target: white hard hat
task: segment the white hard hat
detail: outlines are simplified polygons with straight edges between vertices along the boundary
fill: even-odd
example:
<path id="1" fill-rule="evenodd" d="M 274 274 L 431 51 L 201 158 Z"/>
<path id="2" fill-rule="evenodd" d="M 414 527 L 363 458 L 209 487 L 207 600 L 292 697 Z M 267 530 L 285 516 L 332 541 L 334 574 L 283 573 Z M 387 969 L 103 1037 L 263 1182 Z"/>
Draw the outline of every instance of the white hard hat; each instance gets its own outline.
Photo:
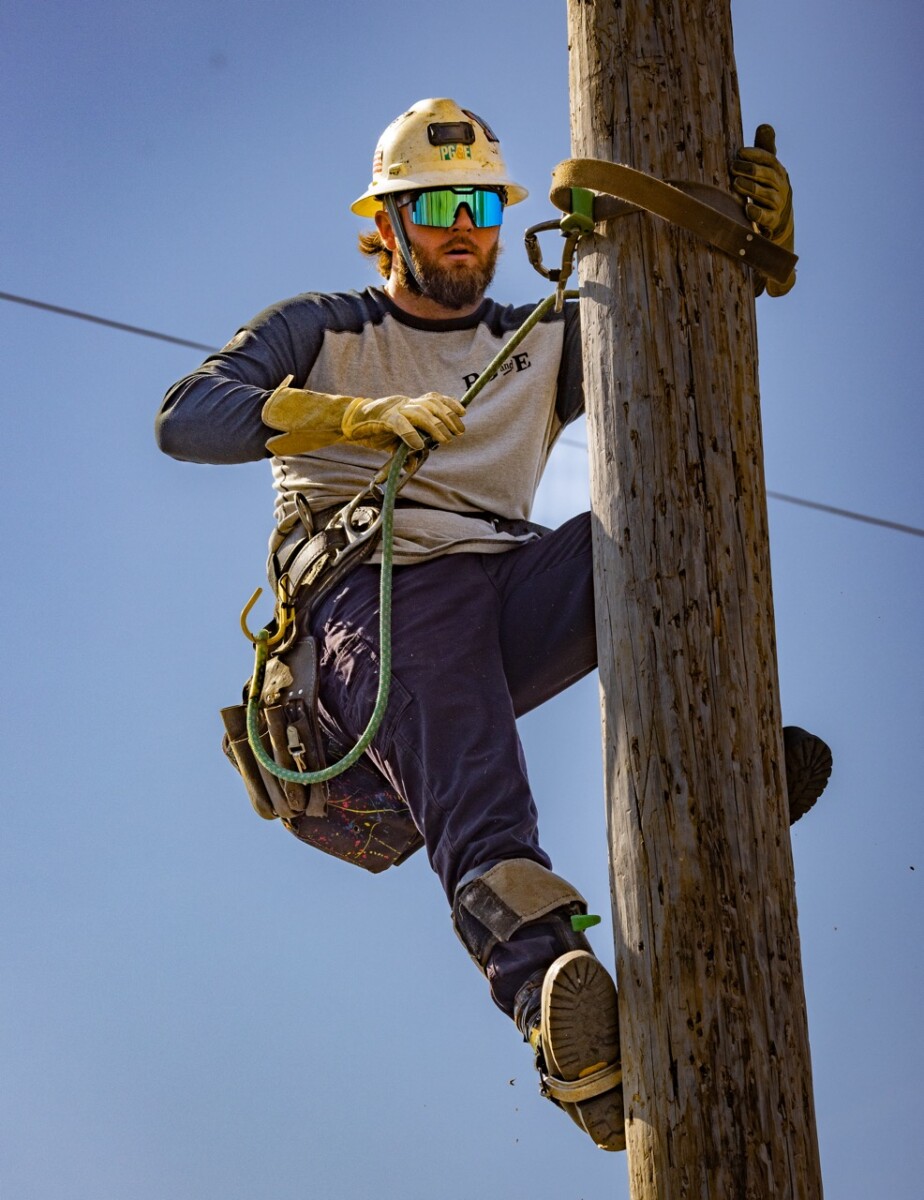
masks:
<path id="1" fill-rule="evenodd" d="M 527 190 L 510 179 L 500 149 L 499 141 L 489 126 L 472 112 L 462 109 L 450 98 L 420 100 L 392 122 L 384 131 L 375 150 L 371 183 L 365 193 L 351 205 L 351 210 L 360 217 L 372 217 L 382 207 L 384 195 L 413 190 L 458 186 L 505 187 L 507 205 L 526 199 Z"/>

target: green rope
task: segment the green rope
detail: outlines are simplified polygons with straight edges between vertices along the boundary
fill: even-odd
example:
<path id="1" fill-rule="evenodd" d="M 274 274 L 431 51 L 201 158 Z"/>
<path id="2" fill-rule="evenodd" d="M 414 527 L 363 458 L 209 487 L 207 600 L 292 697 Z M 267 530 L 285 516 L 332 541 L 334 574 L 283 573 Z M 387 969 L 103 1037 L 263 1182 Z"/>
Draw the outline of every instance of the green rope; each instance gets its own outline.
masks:
<path id="1" fill-rule="evenodd" d="M 540 302 L 523 324 L 519 327 L 461 398 L 460 403 L 466 408 L 486 385 L 503 363 L 541 319 L 549 312 L 556 302 L 556 294 L 554 293 Z M 565 291 L 564 299 L 578 299 L 579 291 Z"/>
<path id="2" fill-rule="evenodd" d="M 394 507 L 397 494 L 403 482 L 398 480 L 411 450 L 403 444 L 395 453 L 389 465 L 383 493 L 381 534 L 382 550 L 380 585 L 379 645 L 380 672 L 376 702 L 367 726 L 354 747 L 339 761 L 321 770 L 302 772 L 279 766 L 264 748 L 259 731 L 259 707 L 269 650 L 267 642 L 270 635 L 266 628 L 255 635 L 255 665 L 248 694 L 246 718 L 248 742 L 259 763 L 270 773 L 283 781 L 306 785 L 325 782 L 338 776 L 358 762 L 374 738 L 386 711 L 391 680 L 391 628 Z M 465 408 L 479 394 L 506 359 L 557 301 L 555 293 L 541 302 L 511 337 L 462 397 L 460 402 Z M 578 291 L 565 291 L 564 298 L 577 299 Z"/>

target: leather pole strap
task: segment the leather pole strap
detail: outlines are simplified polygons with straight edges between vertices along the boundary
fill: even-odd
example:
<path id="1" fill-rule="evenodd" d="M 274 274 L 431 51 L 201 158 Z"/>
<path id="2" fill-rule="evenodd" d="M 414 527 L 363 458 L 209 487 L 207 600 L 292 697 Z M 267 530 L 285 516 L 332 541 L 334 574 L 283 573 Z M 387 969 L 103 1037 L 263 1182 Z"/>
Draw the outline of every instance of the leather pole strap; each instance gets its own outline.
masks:
<path id="1" fill-rule="evenodd" d="M 572 212 L 571 188 L 581 188 L 600 193 L 594 198 L 593 217 L 595 224 L 636 211 L 645 210 L 686 230 L 707 243 L 781 284 L 789 280 L 797 261 L 797 256 L 758 233 L 732 195 L 710 185 L 686 182 L 664 182 L 628 166 L 595 159 L 568 159 L 553 169 L 550 201 L 566 213 Z"/>

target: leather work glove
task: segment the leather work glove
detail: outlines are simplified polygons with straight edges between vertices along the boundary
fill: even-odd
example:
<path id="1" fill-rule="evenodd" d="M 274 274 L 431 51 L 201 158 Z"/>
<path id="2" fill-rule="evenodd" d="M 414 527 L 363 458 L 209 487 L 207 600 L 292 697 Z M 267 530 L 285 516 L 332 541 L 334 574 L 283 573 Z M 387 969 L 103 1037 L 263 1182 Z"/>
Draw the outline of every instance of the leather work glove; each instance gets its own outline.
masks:
<path id="1" fill-rule="evenodd" d="M 459 400 L 429 391 L 416 399 L 399 395 L 376 399 L 354 398 L 344 413 L 341 424 L 345 440 L 373 449 L 393 451 L 402 440 L 413 450 L 424 449 L 424 442 L 419 430 L 428 435 L 437 442 L 443 444 L 465 431 L 461 418 L 465 411 Z"/>
<path id="2" fill-rule="evenodd" d="M 757 127 L 754 147 L 746 147 L 740 150 L 732 165 L 733 189 L 745 198 L 745 215 L 757 225 L 760 232 L 775 243 L 790 251 L 794 251 L 794 221 L 792 191 L 788 175 L 776 156 L 775 132 L 772 126 L 763 124 Z M 784 285 L 767 279 L 767 291 L 772 296 L 783 295 L 794 286 L 796 277 L 794 271 Z"/>
<path id="3" fill-rule="evenodd" d="M 268 398 L 262 410 L 263 423 L 284 432 L 267 440 L 267 448 L 275 455 L 294 455 L 308 453 L 342 440 L 376 450 L 394 451 L 403 440 L 412 450 L 421 450 L 424 446 L 423 433 L 442 445 L 465 431 L 461 418 L 465 411 L 459 400 L 433 392 L 414 398 L 399 395 L 376 399 L 334 395 L 290 387 L 291 375 Z"/>

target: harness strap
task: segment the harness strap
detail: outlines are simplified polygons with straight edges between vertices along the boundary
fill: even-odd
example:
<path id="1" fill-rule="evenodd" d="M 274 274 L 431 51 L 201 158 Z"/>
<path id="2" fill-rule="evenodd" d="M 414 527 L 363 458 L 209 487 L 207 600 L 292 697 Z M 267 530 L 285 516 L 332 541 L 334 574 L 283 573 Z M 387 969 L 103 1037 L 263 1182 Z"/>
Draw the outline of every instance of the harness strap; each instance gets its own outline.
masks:
<path id="1" fill-rule="evenodd" d="M 340 525 L 333 523 L 333 519 L 342 509 L 339 505 L 310 514 L 310 520 L 306 519 L 306 505 L 301 505 L 300 510 L 301 522 L 296 524 L 273 551 L 270 560 L 270 578 L 274 589 L 283 575 L 288 576 L 289 591 L 293 596 L 305 581 L 311 583 L 311 572 L 322 557 L 338 552 L 341 556 L 350 542 Z M 550 531 L 547 527 L 524 519 L 505 518 L 482 510 L 453 511 L 451 515 L 482 520 L 493 525 L 495 531 L 521 537 L 528 534 L 541 536 Z M 357 547 L 356 552 L 347 554 L 344 566 L 350 569 L 367 559 L 375 544 L 370 542 Z M 433 506 L 397 496 L 394 507 L 405 509 L 433 510 Z M 333 575 L 330 580 L 324 579 L 323 591 L 327 591 L 334 579 Z M 316 604 L 318 596 L 312 595 L 312 603 Z M 318 531 L 309 533 L 306 527 Z M 342 574 L 338 569 L 336 579 Z"/>
<path id="2" fill-rule="evenodd" d="M 663 181 L 628 166 L 595 159 L 568 159 L 553 169 L 550 201 L 566 213 L 572 212 L 571 188 L 583 188 L 599 193 L 593 200 L 593 219 L 595 224 L 617 217 L 643 210 L 681 227 L 720 251 L 750 266 L 779 283 L 784 283 L 791 277 L 798 257 L 759 233 L 734 197 L 718 188 L 695 182 Z"/>
<path id="3" fill-rule="evenodd" d="M 276 552 L 275 558 L 279 578 L 288 575 L 293 595 L 308 574 L 312 565 L 322 556 L 334 551 L 343 549 L 347 544 L 346 536 L 339 527 L 324 527 L 312 536 L 304 535 L 293 538 L 291 542 L 285 543 Z"/>

